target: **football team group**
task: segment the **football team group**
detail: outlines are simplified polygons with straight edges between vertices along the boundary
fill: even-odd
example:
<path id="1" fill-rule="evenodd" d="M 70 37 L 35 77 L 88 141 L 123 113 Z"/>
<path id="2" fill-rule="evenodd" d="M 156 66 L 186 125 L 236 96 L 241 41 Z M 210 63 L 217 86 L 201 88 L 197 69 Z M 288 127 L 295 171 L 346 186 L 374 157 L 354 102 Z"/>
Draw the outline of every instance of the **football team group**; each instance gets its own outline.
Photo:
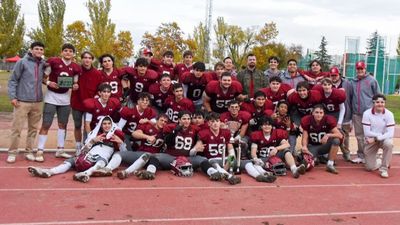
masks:
<path id="1" fill-rule="evenodd" d="M 27 55 L 16 64 L 8 82 L 8 93 L 14 112 L 7 162 L 14 163 L 17 159 L 20 136 L 26 120 L 28 125 L 25 153 L 25 158 L 30 161 L 43 162 L 46 140 L 55 115 L 58 123 L 56 157 L 67 158 L 64 162 L 54 168 L 28 167 L 28 171 L 34 176 L 46 178 L 75 169 L 74 180 L 88 182 L 91 176 L 112 176 L 114 171 L 121 180 L 133 175 L 141 179 L 154 179 L 158 170 L 171 170 L 176 176 L 191 176 L 195 170 L 200 170 L 213 181 L 225 180 L 232 185 L 242 182 L 237 173 L 245 172 L 259 182 L 272 182 L 289 171 L 295 179 L 305 174 L 318 164 L 325 164 L 326 171 L 332 174 L 339 174 L 334 162 L 340 148 L 343 159 L 349 162 L 364 164 L 367 171 L 379 171 L 381 177 L 388 178 L 392 154 L 395 123 L 392 113 L 385 108 L 386 97 L 379 93 L 378 82 L 367 71 L 364 61 L 357 61 L 355 78 L 349 79 L 343 78 L 336 66 L 324 73 L 318 60 L 311 61 L 309 71 L 299 70 L 295 59 L 288 60 L 286 71 L 279 70 L 279 57 L 269 57 L 269 68 L 263 72 L 256 68 L 256 56 L 252 54 L 247 55 L 247 65 L 237 72 L 231 58 L 227 57 L 214 65 L 214 70 L 207 70 L 203 62 L 193 62 L 193 51 L 184 51 L 182 63 L 175 63 L 173 51 L 165 51 L 160 59 L 155 59 L 150 49 L 144 49 L 134 65 L 118 68 L 114 64 L 114 57 L 108 53 L 98 57 L 99 69 L 93 67 L 95 56 L 90 52 L 82 52 L 80 66 L 75 60 L 75 47 L 70 44 L 63 44 L 60 57 L 42 58 L 46 47 L 40 42 L 33 42 Z M 76 143 L 76 152 L 73 156 L 64 151 L 67 124 L 71 110 L 74 123 L 74 136 Z M 349 134 L 353 127 L 357 141 L 357 155 L 351 158 L 349 146 Z M 41 119 L 42 121 L 35 149 L 34 145 Z M 377 157 L 378 149 L 384 151 L 381 158 Z M 48 86 L 46 93 L 42 94 L 42 85 Z M 116 171 L 122 163 L 127 168 Z"/>

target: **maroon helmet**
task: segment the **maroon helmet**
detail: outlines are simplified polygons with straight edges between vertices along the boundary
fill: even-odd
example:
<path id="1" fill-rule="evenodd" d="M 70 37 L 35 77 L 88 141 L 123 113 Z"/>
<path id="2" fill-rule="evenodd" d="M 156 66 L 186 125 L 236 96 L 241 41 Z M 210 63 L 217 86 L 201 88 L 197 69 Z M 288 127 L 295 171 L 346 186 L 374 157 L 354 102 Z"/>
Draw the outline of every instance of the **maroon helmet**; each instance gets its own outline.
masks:
<path id="1" fill-rule="evenodd" d="M 266 160 L 265 168 L 269 171 L 273 173 L 274 175 L 279 176 L 285 176 L 286 174 L 286 166 L 284 162 L 277 156 L 276 155 L 274 156 L 269 157 L 267 161 Z"/>
<path id="2" fill-rule="evenodd" d="M 179 176 L 188 177 L 193 175 L 193 169 L 192 165 L 186 156 L 178 156 L 171 164 L 171 171 L 174 175 Z"/>

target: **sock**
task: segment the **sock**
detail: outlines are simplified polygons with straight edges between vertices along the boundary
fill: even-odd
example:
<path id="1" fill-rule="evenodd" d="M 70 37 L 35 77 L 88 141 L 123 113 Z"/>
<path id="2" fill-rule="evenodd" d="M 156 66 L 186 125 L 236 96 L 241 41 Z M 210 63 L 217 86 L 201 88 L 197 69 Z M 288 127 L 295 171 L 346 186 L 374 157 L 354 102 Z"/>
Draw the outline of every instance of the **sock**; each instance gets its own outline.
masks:
<path id="1" fill-rule="evenodd" d="M 215 169 L 219 172 L 223 174 L 225 174 L 229 177 L 228 178 L 232 177 L 232 174 L 229 173 L 224 169 L 217 163 L 214 163 L 213 165 Z"/>
<path id="2" fill-rule="evenodd" d="M 133 173 L 133 172 L 138 170 L 142 168 L 147 162 L 148 161 L 148 156 L 145 154 L 142 155 L 142 156 L 137 159 L 134 163 L 125 170 L 128 173 Z M 147 160 L 145 160 L 146 158 Z"/>
<path id="3" fill-rule="evenodd" d="M 210 176 L 215 173 L 218 172 L 215 168 L 211 167 L 209 169 L 208 167 L 207 174 Z"/>
<path id="4" fill-rule="evenodd" d="M 108 163 L 106 167 L 110 169 L 112 171 L 117 168 L 121 164 L 122 158 L 120 155 L 120 154 L 117 153 L 113 155 L 111 159 Z"/>
<path id="5" fill-rule="evenodd" d="M 255 165 L 253 163 L 254 168 L 261 174 L 264 175 L 264 174 L 268 172 L 262 168 L 263 167 L 259 165 Z"/>
<path id="6" fill-rule="evenodd" d="M 247 163 L 245 166 L 246 171 L 251 177 L 255 178 L 260 175 L 260 174 L 254 166 L 253 163 Z"/>
<path id="7" fill-rule="evenodd" d="M 82 147 L 82 143 L 80 142 L 76 142 L 76 146 L 75 144 L 76 148 L 77 149 L 81 149 Z"/>
<path id="8" fill-rule="evenodd" d="M 332 160 L 328 160 L 327 165 L 328 166 L 333 166 L 334 165 L 334 161 Z"/>
<path id="9" fill-rule="evenodd" d="M 57 134 L 57 145 L 58 143 L 57 147 L 64 148 L 65 142 L 66 130 L 64 129 L 58 129 Z"/>
<path id="10" fill-rule="evenodd" d="M 89 168 L 88 170 L 84 171 L 84 173 L 85 173 L 89 176 L 91 176 L 93 172 L 94 171 L 107 165 L 106 164 L 103 160 L 99 160 L 101 161 L 97 161 L 95 165 Z"/>
<path id="11" fill-rule="evenodd" d="M 149 166 L 148 164 L 147 171 L 148 171 L 154 174 L 156 173 L 156 167 L 154 165 L 150 164 Z"/>
<path id="12" fill-rule="evenodd" d="M 292 165 L 290 168 L 293 174 L 294 173 L 295 173 L 297 169 L 296 165 Z"/>
<path id="13" fill-rule="evenodd" d="M 72 166 L 71 163 L 67 162 L 65 162 L 57 166 L 52 168 L 49 170 L 52 175 L 64 173 L 68 171 Z"/>
<path id="14" fill-rule="evenodd" d="M 39 135 L 38 138 L 38 150 L 44 150 L 45 144 L 47 140 L 47 135 Z"/>

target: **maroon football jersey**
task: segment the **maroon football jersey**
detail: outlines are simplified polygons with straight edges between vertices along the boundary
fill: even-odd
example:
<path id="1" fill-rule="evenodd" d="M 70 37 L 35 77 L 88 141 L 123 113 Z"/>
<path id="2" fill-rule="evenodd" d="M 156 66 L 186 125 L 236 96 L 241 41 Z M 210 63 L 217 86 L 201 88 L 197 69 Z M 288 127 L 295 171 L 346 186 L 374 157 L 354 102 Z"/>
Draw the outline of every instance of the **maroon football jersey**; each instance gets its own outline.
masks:
<path id="1" fill-rule="evenodd" d="M 290 128 L 291 131 L 294 127 L 293 121 L 291 121 L 291 123 L 289 127 L 284 122 L 285 117 L 291 118 L 288 116 L 279 116 L 273 120 L 275 127 L 278 129 L 287 130 L 285 129 Z"/>
<path id="2" fill-rule="evenodd" d="M 80 75 L 81 71 L 81 67 L 77 64 L 74 62 L 72 62 L 68 65 L 65 64 L 61 58 L 57 57 L 52 57 L 47 60 L 47 62 L 51 68 L 51 72 L 49 75 L 49 81 L 51 81 L 57 83 L 59 77 L 73 77 L 76 75 Z M 48 86 L 47 86 L 49 90 L 50 90 L 57 93 L 64 93 L 68 92 L 69 88 L 61 88 L 55 89 Z"/>
<path id="3" fill-rule="evenodd" d="M 303 115 L 310 115 L 314 106 L 321 103 L 322 102 L 322 98 L 321 94 L 317 91 L 313 90 L 310 90 L 306 99 L 302 99 L 297 92 L 292 93 L 288 98 L 288 101 L 290 105 L 296 107 L 300 114 Z"/>
<path id="4" fill-rule="evenodd" d="M 159 83 L 153 83 L 155 84 L 151 84 L 149 88 L 149 93 L 153 96 L 152 99 L 154 103 L 158 108 L 162 108 L 164 103 L 168 96 L 172 96 L 173 94 L 173 89 L 172 84 L 170 87 L 168 91 L 166 92 L 161 91 L 161 84 Z"/>
<path id="5" fill-rule="evenodd" d="M 286 140 L 288 139 L 288 135 L 286 131 L 279 129 L 273 129 L 270 135 L 269 139 L 266 139 L 262 131 L 261 130 L 253 132 L 250 137 L 251 142 L 257 144 L 258 148 L 257 149 L 257 156 L 261 158 L 266 158 L 272 149 L 271 147 L 275 147 L 279 146 L 282 141 L 282 140 Z"/>
<path id="6" fill-rule="evenodd" d="M 175 144 L 172 146 L 167 146 L 166 153 L 171 155 L 174 156 L 189 156 L 190 151 L 194 146 L 197 140 L 196 141 L 196 136 L 198 132 L 197 127 L 192 125 L 187 128 L 189 129 L 179 131 L 175 138 Z M 164 127 L 164 134 L 166 135 L 173 132 L 173 131 L 177 125 L 175 124 L 169 124 Z"/>
<path id="7" fill-rule="evenodd" d="M 117 114 L 121 106 L 120 102 L 118 99 L 114 98 L 110 98 L 106 105 L 104 106 L 100 103 L 99 99 L 95 98 L 89 98 L 91 99 L 86 99 L 83 104 L 84 104 L 85 108 L 85 112 L 92 114 L 92 120 L 90 124 L 91 129 L 94 129 L 99 120 L 100 115 L 101 116 L 111 116 L 114 120 L 115 114 Z"/>
<path id="8" fill-rule="evenodd" d="M 175 74 L 174 68 L 173 64 L 169 65 L 168 65 L 163 62 L 162 61 L 158 68 L 157 72 L 160 77 L 163 74 L 169 74 L 172 80 L 176 80 L 177 78 Z"/>
<path id="9" fill-rule="evenodd" d="M 185 64 L 181 63 L 182 64 L 177 64 L 174 69 L 174 73 L 177 77 L 179 80 L 180 82 L 182 79 L 182 75 L 187 72 L 190 72 L 193 68 L 191 64 L 188 68 Z"/>
<path id="10" fill-rule="evenodd" d="M 202 142 L 204 146 L 204 150 L 203 153 L 205 157 L 209 159 L 211 158 L 222 157 L 222 153 L 227 150 L 227 146 L 229 143 L 231 135 L 229 130 L 225 129 L 220 129 L 219 133 L 218 135 L 214 135 L 209 128 L 204 130 L 201 130 L 198 135 L 199 138 Z"/>
<path id="11" fill-rule="evenodd" d="M 137 130 L 141 130 L 144 134 L 156 137 L 156 141 L 152 144 L 150 143 L 146 140 L 141 140 L 140 145 L 138 150 L 141 151 L 152 153 L 160 153 L 164 145 L 164 134 L 162 129 L 160 130 L 157 129 L 156 126 L 151 123 L 147 123 L 143 124 L 139 124 L 137 128 Z"/>
<path id="12" fill-rule="evenodd" d="M 182 75 L 182 79 L 181 83 L 188 86 L 187 87 L 186 97 L 192 100 L 192 101 L 196 101 L 202 98 L 203 93 L 207 84 L 207 80 L 204 73 L 201 77 L 197 78 L 194 74 L 189 72 L 190 73 L 185 73 Z"/>
<path id="13" fill-rule="evenodd" d="M 193 103 L 190 99 L 186 98 L 181 99 L 179 102 L 176 102 L 175 100 L 175 96 L 171 95 L 173 96 L 170 96 L 165 100 L 163 108 L 165 109 L 166 114 L 170 120 L 171 121 L 175 123 L 179 122 L 178 121 L 178 114 L 180 111 L 187 110 L 191 112 L 192 113 L 194 113 L 195 109 L 195 107 Z"/>
<path id="14" fill-rule="evenodd" d="M 329 76 L 330 73 L 326 72 L 321 72 L 317 74 L 315 72 L 308 70 L 310 71 L 303 71 L 301 70 L 299 71 L 301 75 L 306 75 L 314 79 L 318 78 L 319 77 L 325 77 Z"/>
<path id="15" fill-rule="evenodd" d="M 116 99 L 121 100 L 122 98 L 122 86 L 121 79 L 125 72 L 114 67 L 112 73 L 108 75 L 103 71 L 101 71 L 102 77 L 103 77 L 103 81 L 104 83 L 108 83 L 111 87 L 111 97 L 118 98 Z"/>
<path id="16" fill-rule="evenodd" d="M 328 96 L 327 97 L 324 93 L 323 87 L 320 85 L 315 85 L 313 88 L 313 90 L 319 91 L 322 97 L 322 105 L 323 103 L 325 107 L 328 112 L 339 112 L 340 110 L 339 104 L 340 106 L 340 104 L 345 102 L 346 98 L 346 94 L 344 90 L 340 89 L 333 88 L 332 91 L 332 93 Z"/>
<path id="17" fill-rule="evenodd" d="M 157 113 L 154 109 L 150 107 L 145 109 L 143 113 L 139 113 L 139 112 L 136 105 L 135 107 L 131 108 L 127 107 L 123 107 L 120 111 L 121 118 L 126 120 L 127 121 L 125 125 L 122 129 L 125 134 L 130 134 L 134 131 L 135 131 L 141 119 L 146 119 L 150 120 L 157 117 Z"/>
<path id="18" fill-rule="evenodd" d="M 329 115 L 325 115 L 322 119 L 318 125 L 312 115 L 308 115 L 304 117 L 303 117 L 301 121 L 301 126 L 304 130 L 308 132 L 308 143 L 314 145 L 320 145 L 321 143 L 321 138 L 328 133 L 337 126 L 337 122 L 335 117 Z"/>
<path id="19" fill-rule="evenodd" d="M 130 67 L 124 69 L 128 75 L 128 78 L 130 82 L 131 87 L 130 88 L 130 98 L 132 102 L 136 102 L 138 99 L 138 94 L 142 92 L 148 92 L 149 90 L 150 85 L 157 82 L 159 78 L 157 73 L 153 70 L 149 69 L 147 69 L 145 74 L 142 76 L 138 74 L 137 69 Z"/>
<path id="20" fill-rule="evenodd" d="M 280 101 L 285 101 L 287 97 L 287 94 L 290 89 L 293 89 L 287 84 L 281 83 L 281 85 L 277 92 L 275 94 L 269 87 L 260 89 L 260 91 L 264 92 L 266 94 L 266 98 L 270 100 L 273 104 L 275 109 Z"/>
<path id="21" fill-rule="evenodd" d="M 224 92 L 221 87 L 219 82 L 217 81 L 211 81 L 211 82 L 207 84 L 205 91 L 207 95 L 210 99 L 210 103 L 212 111 L 219 113 L 222 113 L 227 111 L 228 103 L 236 98 L 236 97 L 243 92 L 242 85 L 238 82 L 233 80 L 231 85 L 225 93 Z"/>
<path id="22" fill-rule="evenodd" d="M 217 75 L 214 71 L 210 71 L 208 72 L 204 72 L 204 75 L 207 81 L 207 83 L 208 83 L 214 80 L 216 81 L 220 80 L 219 79 Z M 237 81 L 237 77 L 235 76 L 230 76 L 232 77 L 232 81 Z"/>
<path id="23" fill-rule="evenodd" d="M 102 76 L 100 72 L 92 66 L 89 70 L 81 66 L 82 71 L 78 81 L 79 89 L 75 91 L 72 91 L 71 96 L 71 105 L 72 109 L 80 111 L 84 111 L 85 109 L 83 102 L 85 99 L 92 98 L 97 94 L 97 91 L 98 85 L 102 83 Z"/>
<path id="24" fill-rule="evenodd" d="M 150 69 L 154 71 L 158 71 L 159 69 L 159 67 L 161 63 L 162 62 L 156 59 L 152 58 L 151 58 L 148 68 L 149 69 Z"/>

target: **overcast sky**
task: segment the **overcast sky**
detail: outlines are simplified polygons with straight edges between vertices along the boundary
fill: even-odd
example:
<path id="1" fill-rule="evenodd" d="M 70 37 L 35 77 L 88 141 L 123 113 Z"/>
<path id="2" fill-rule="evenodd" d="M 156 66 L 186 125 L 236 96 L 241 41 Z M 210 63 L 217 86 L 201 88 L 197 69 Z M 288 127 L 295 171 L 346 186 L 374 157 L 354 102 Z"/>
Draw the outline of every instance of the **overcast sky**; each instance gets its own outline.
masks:
<path id="1" fill-rule="evenodd" d="M 379 1 L 367 0 L 360 1 L 342 0 L 321 0 L 317 1 L 307 0 L 281 0 L 277 1 L 269 0 L 213 0 L 213 24 L 217 17 L 224 17 L 227 24 L 238 25 L 244 28 L 256 26 L 261 27 L 267 22 L 275 22 L 279 31 L 277 41 L 287 44 L 302 44 L 305 53 L 307 48 L 317 50 L 323 35 L 328 40 L 328 54 L 343 54 L 346 36 L 353 36 L 360 37 L 360 52 L 365 52 L 366 39 L 376 30 L 387 39 L 387 51 L 394 55 L 400 30 L 400 3 L 396 0 L 383 0 Z M 186 34 L 192 34 L 194 28 L 200 21 L 205 22 L 206 0 L 198 0 L 194 1 L 186 0 L 112 0 L 111 21 L 116 24 L 117 30 L 129 30 L 132 34 L 135 45 L 135 51 L 139 50 L 139 44 L 142 36 L 145 31 L 153 33 L 161 23 L 176 22 Z M 88 11 L 83 0 L 65 0 L 67 6 L 63 25 L 69 24 L 77 20 L 89 21 Z M 38 0 L 16 0 L 21 6 L 22 12 L 25 16 L 25 20 L 28 30 L 39 25 L 37 7 Z"/>

